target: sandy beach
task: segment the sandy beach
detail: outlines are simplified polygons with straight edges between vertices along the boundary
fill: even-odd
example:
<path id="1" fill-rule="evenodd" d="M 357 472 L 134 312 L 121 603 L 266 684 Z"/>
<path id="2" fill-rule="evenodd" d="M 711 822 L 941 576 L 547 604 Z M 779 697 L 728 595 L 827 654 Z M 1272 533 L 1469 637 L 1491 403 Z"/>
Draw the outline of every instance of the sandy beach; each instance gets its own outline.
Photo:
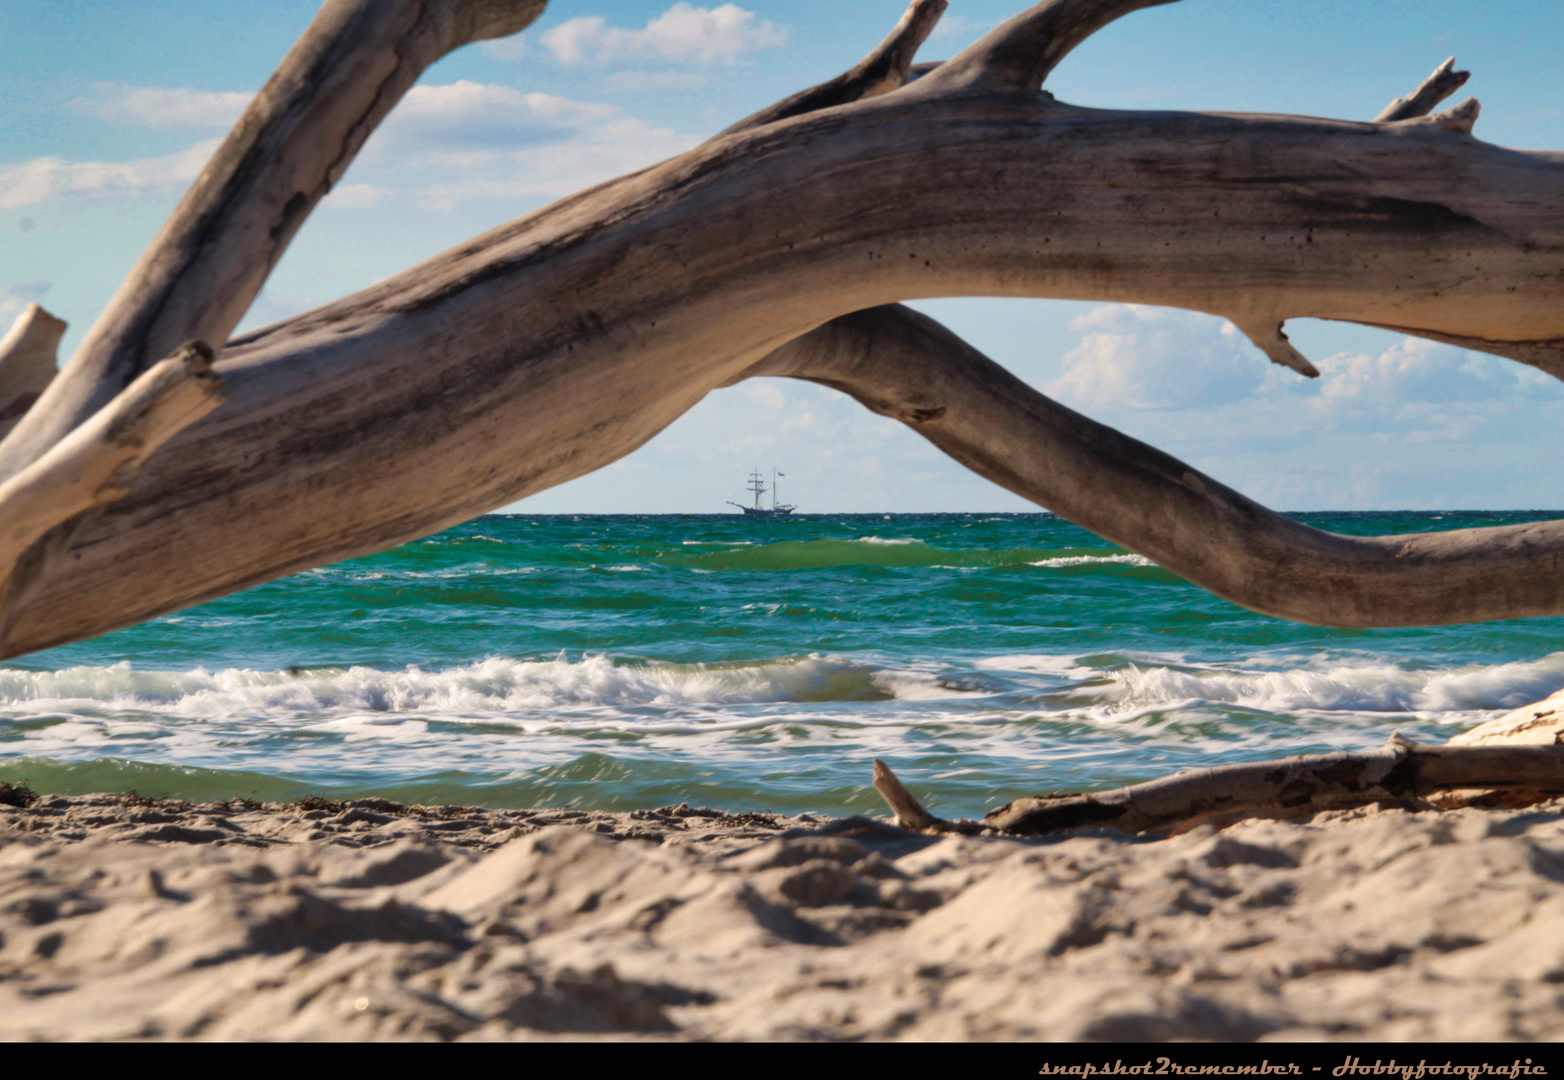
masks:
<path id="1" fill-rule="evenodd" d="M 1547 1039 L 1564 1036 L 1564 800 L 1519 810 L 1358 808 L 1289 821 L 1253 820 L 1161 838 L 1090 830 L 1041 840 L 915 835 L 877 819 L 732 815 L 686 805 L 624 814 L 402 807 L 385 801 L 191 804 L 111 796 L 41 796 L 32 805 L 0 807 L 0 1036 L 9 1039 L 775 1039 L 1048 1040 Z"/>

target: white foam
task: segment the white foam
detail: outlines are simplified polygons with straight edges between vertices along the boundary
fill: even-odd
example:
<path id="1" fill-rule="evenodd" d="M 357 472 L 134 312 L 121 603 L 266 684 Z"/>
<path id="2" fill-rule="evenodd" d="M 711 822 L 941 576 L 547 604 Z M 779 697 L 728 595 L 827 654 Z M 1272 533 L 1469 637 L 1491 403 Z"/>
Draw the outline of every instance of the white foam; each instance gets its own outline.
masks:
<path id="1" fill-rule="evenodd" d="M 15 718 L 53 713 L 96 715 L 106 711 L 148 711 L 198 717 L 286 715 L 337 716 L 392 713 L 471 718 L 524 711 L 566 708 L 749 704 L 862 700 L 904 695 L 919 700 L 961 694 L 938 685 L 935 674 L 893 671 L 872 665 L 819 656 L 751 664 L 683 665 L 652 663 L 616 664 L 600 654 L 572 661 L 562 657 L 538 662 L 497 657 L 435 672 L 412 666 L 398 672 L 359 667 L 291 673 L 245 669 L 178 672 L 136 670 L 125 662 L 111 667 L 80 667 L 51 672 L 0 669 L 0 716 Z"/>
<path id="2" fill-rule="evenodd" d="M 980 669 L 1086 678 L 1096 674 L 1095 670 L 1079 665 L 1079 654 L 1056 655 L 1046 654 L 1015 654 L 981 659 L 973 664 Z"/>
<path id="3" fill-rule="evenodd" d="M 873 683 L 898 701 L 915 700 L 919 701 L 940 700 L 962 697 L 976 696 L 977 692 L 958 689 L 936 673 L 905 669 L 881 669 L 872 674 Z"/>
<path id="4" fill-rule="evenodd" d="M 1248 670 L 1225 667 L 1200 668 L 1132 665 L 1100 675 L 1098 684 L 1075 687 L 1070 695 L 1094 697 L 1111 713 L 1140 713 L 1155 707 L 1169 708 L 1200 703 L 1222 703 L 1271 712 L 1351 712 L 1402 713 L 1430 716 L 1513 709 L 1544 698 L 1564 685 L 1564 655 L 1563 651 L 1538 660 L 1494 665 L 1475 665 L 1454 669 L 1411 669 L 1384 662 L 1329 662 L 1278 670 Z"/>
<path id="5" fill-rule="evenodd" d="M 1107 556 L 1068 556 L 1045 559 L 1028 563 L 1028 565 L 1043 567 L 1063 567 L 1096 564 L 1117 564 L 1152 567 L 1157 565 L 1145 557 L 1135 554 Z"/>

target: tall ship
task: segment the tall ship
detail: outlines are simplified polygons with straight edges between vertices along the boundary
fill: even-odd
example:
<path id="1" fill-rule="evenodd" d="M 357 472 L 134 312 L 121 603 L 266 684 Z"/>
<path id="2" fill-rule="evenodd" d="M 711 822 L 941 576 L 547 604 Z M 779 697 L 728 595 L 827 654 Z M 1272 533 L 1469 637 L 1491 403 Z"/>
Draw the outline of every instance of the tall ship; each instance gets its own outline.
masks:
<path id="1" fill-rule="evenodd" d="M 777 503 L 777 478 L 782 475 L 773 468 L 773 482 L 769 490 L 771 495 L 771 505 L 767 507 L 763 505 L 762 497 L 768 490 L 764 483 L 762 474 L 757 470 L 750 475 L 748 489 L 754 497 L 754 506 L 748 506 L 727 500 L 728 504 L 737 507 L 747 516 L 754 516 L 768 518 L 784 517 L 790 515 L 797 508 L 793 505 Z"/>

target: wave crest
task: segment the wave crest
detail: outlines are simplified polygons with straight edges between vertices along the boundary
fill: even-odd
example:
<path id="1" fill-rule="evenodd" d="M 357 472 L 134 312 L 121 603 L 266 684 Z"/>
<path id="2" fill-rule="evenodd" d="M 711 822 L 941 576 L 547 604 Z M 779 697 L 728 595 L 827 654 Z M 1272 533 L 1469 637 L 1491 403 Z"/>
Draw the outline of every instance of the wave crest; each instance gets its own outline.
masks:
<path id="1" fill-rule="evenodd" d="M 369 712 L 474 715 L 561 708 L 750 704 L 940 698 L 961 694 L 930 674 L 816 656 L 767 662 L 711 664 L 617 663 L 600 654 L 576 660 L 525 661 L 499 657 L 432 672 L 413 667 L 394 672 L 359 666 L 291 672 L 244 669 L 181 672 L 139 671 L 124 663 L 108 667 L 80 667 L 51 672 L 0 670 L 0 715 L 113 710 L 145 710 L 199 716 L 356 713 Z"/>
<path id="2" fill-rule="evenodd" d="M 1092 696 L 1117 714 L 1192 702 L 1213 702 L 1275 713 L 1302 712 L 1372 712 L 1425 714 L 1458 713 L 1514 709 L 1546 697 L 1564 685 L 1564 651 L 1533 661 L 1433 670 L 1406 669 L 1387 663 L 1361 662 L 1299 667 L 1286 670 L 1244 670 L 1128 665 L 1071 691 L 1071 697 Z"/>

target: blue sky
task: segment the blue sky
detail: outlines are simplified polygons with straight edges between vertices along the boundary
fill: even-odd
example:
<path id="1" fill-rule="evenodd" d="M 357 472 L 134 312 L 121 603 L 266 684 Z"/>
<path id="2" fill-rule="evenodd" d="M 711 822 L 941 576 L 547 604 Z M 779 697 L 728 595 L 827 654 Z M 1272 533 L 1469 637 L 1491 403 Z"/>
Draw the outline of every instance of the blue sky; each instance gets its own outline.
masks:
<path id="1" fill-rule="evenodd" d="M 559 0 L 521 37 L 461 49 L 426 73 L 297 238 L 245 325 L 261 325 L 333 299 L 589 184 L 679 152 L 745 114 L 848 67 L 896 21 L 902 0 L 751 0 L 742 4 Z M 1564 507 L 1564 478 L 1551 465 L 1564 449 L 1564 385 L 1518 364 L 1372 330 L 1304 320 L 1288 324 L 1294 340 L 1325 372 L 1309 383 L 1273 366 L 1220 319 L 1177 311 L 1047 301 L 962 299 L 918 303 L 1035 386 L 1281 509 Z M 180 0 L 0 0 L 0 322 L 34 299 L 70 321 L 69 352 L 218 140 L 312 15 L 316 5 L 282 0 L 246 5 Z M 1484 109 L 1476 134 L 1503 145 L 1564 149 L 1564 33 L 1557 0 L 1189 0 L 1125 17 L 1071 54 L 1048 83 L 1061 98 L 1095 106 L 1285 112 L 1368 119 L 1454 53 Z M 750 466 L 789 473 L 785 497 L 807 511 L 1023 510 L 1032 506 L 966 472 L 914 435 L 831 391 L 785 380 L 757 380 L 715 393 L 651 444 L 616 465 L 518 504 L 526 511 L 717 512 L 740 494 Z M 923 58 L 948 55 L 1021 6 L 997 0 L 954 0 Z"/>

